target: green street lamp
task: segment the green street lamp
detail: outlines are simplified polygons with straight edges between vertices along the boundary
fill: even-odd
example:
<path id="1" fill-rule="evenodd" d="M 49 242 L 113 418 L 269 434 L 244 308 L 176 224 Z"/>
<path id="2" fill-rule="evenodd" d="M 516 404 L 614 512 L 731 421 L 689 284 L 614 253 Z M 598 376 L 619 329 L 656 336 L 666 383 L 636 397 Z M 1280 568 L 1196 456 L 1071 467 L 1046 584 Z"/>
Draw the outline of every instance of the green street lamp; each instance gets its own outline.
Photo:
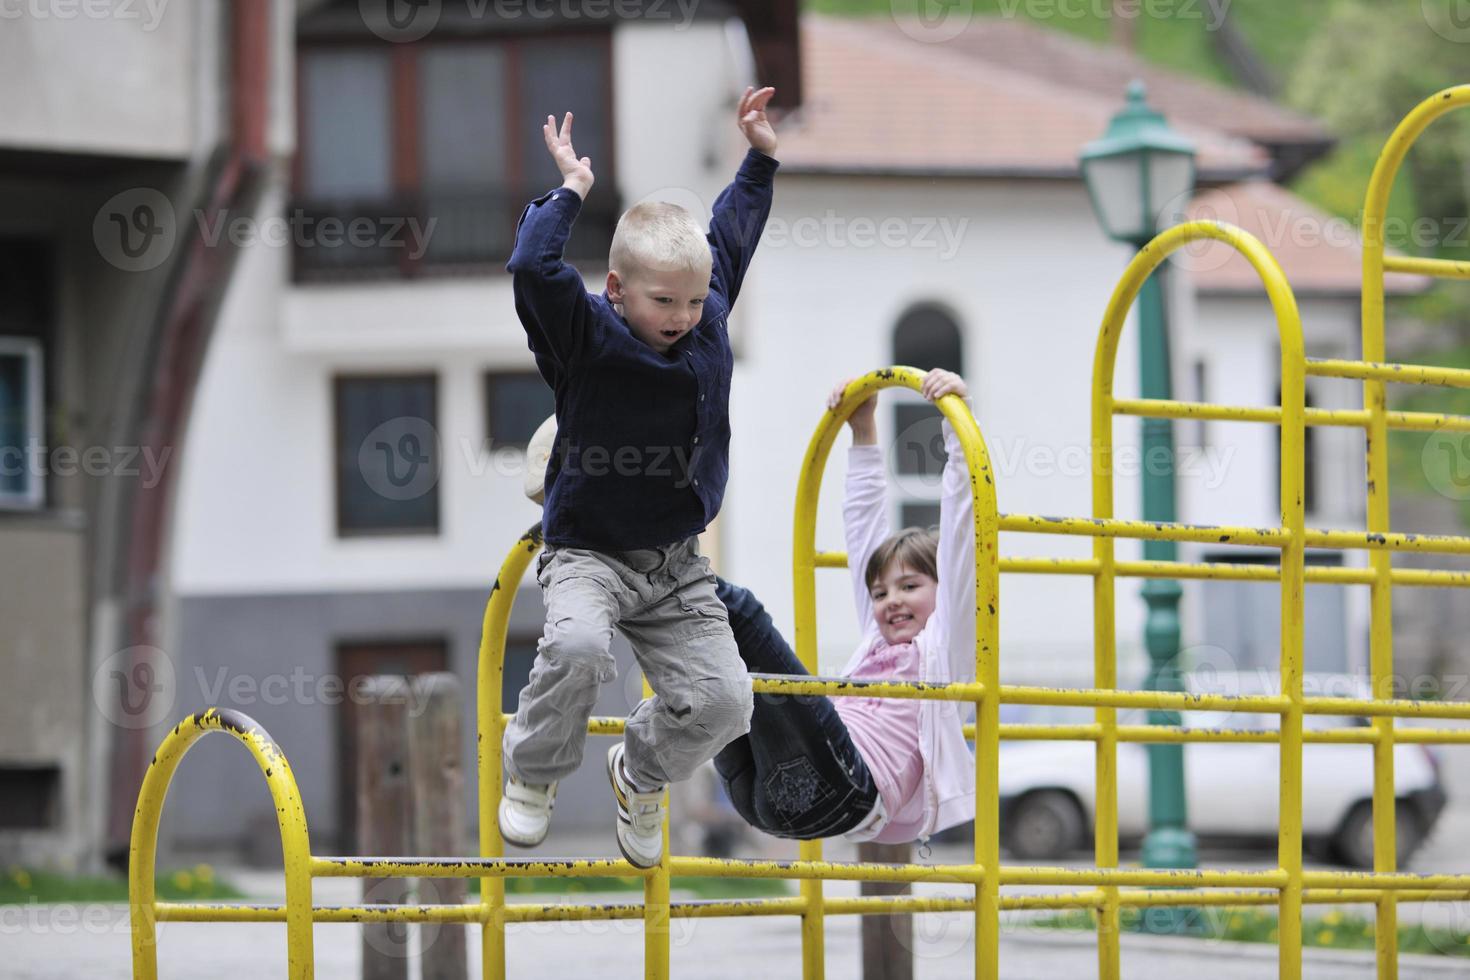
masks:
<path id="1" fill-rule="evenodd" d="M 1170 129 L 1162 115 L 1146 104 L 1144 85 L 1136 80 L 1129 86 L 1126 106 L 1113 117 L 1104 136 L 1084 147 L 1080 164 L 1094 209 L 1107 235 L 1140 249 L 1158 233 L 1159 216 L 1167 209 L 1180 210 L 1192 195 L 1195 177 L 1194 144 Z M 1197 864 L 1194 836 L 1187 827 L 1182 744 L 1148 744 L 1150 767 L 1150 829 L 1143 846 L 1142 863 L 1150 868 L 1194 868 Z M 1167 691 L 1182 690 L 1177 661 L 1180 643 L 1179 584 L 1176 580 L 1148 579 L 1142 590 L 1148 609 L 1144 638 L 1151 665 L 1144 688 Z M 1138 298 L 1141 395 L 1147 399 L 1171 399 L 1169 342 L 1160 267 L 1144 283 Z M 1144 521 L 1176 521 L 1173 430 L 1169 419 L 1144 419 L 1142 424 L 1143 460 L 1142 508 Z M 1177 551 L 1173 541 L 1144 541 L 1144 557 L 1148 560 L 1175 560 Z M 1178 713 L 1155 711 L 1148 716 L 1153 724 L 1179 724 Z"/>

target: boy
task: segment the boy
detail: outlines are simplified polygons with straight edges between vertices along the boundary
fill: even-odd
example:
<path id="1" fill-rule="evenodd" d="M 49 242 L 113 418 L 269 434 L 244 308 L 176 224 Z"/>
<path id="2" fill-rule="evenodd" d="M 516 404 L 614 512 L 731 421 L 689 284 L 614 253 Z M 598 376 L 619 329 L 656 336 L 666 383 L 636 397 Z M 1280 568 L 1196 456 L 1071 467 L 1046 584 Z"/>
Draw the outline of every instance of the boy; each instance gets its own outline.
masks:
<path id="1" fill-rule="evenodd" d="M 567 113 L 559 130 L 550 116 L 542 132 L 565 183 L 526 207 L 510 262 L 516 307 L 541 373 L 555 391 L 558 437 L 547 470 L 543 525 L 547 547 L 536 567 L 548 614 L 536 661 L 502 745 L 508 781 L 498 814 L 503 839 L 520 846 L 536 846 L 546 836 L 558 781 L 579 767 L 588 721 L 600 684 L 616 676 L 609 646 L 614 625 L 627 637 L 655 695 L 636 706 L 606 763 L 618 807 L 617 841 L 628 862 L 647 869 L 662 860 L 663 788 L 683 779 L 749 727 L 753 695 L 707 560 L 697 554 L 697 536 L 718 513 L 728 471 L 728 400 L 732 363 L 726 321 L 770 209 L 777 139 L 765 113 L 774 89 L 746 90 L 739 104 L 737 121 L 751 148 L 734 181 L 715 201 L 708 238 L 683 208 L 661 203 L 637 205 L 622 217 L 613 236 L 605 294 L 589 295 L 578 272 L 561 259 L 570 228 L 593 181 L 590 159 L 577 156 L 571 144 L 572 113 Z"/>

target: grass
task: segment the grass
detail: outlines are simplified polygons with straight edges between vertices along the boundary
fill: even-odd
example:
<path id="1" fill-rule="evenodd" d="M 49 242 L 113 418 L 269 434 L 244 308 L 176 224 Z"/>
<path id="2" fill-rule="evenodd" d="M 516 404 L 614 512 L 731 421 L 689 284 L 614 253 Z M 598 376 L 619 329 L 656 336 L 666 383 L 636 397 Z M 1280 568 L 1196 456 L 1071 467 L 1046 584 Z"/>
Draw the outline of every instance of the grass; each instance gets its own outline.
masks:
<path id="1" fill-rule="evenodd" d="M 1206 907 L 1194 910 L 1200 917 L 1188 934 L 1207 939 L 1276 944 L 1279 934 L 1277 914 L 1259 908 L 1237 909 Z M 1375 926 L 1373 920 L 1358 914 L 1332 910 L 1321 916 L 1303 917 L 1303 945 L 1310 947 L 1356 950 L 1374 949 Z M 1399 926 L 1398 939 L 1400 952 L 1454 956 L 1470 958 L 1470 929 L 1417 925 Z M 1096 928 L 1095 912 L 1088 910 L 1075 910 L 1027 921 L 1027 925 L 1042 928 L 1092 930 Z M 1144 913 L 1138 908 L 1126 908 L 1121 911 L 1122 928 L 1136 931 Z"/>
<path id="2" fill-rule="evenodd" d="M 128 901 L 128 888 L 126 879 L 116 876 L 78 876 L 12 866 L 0 878 L 0 904 L 36 904 Z M 156 880 L 157 897 L 164 900 L 188 901 L 244 898 L 243 894 L 227 882 L 217 878 L 209 865 L 202 864 L 186 869 L 179 869 L 161 876 Z"/>

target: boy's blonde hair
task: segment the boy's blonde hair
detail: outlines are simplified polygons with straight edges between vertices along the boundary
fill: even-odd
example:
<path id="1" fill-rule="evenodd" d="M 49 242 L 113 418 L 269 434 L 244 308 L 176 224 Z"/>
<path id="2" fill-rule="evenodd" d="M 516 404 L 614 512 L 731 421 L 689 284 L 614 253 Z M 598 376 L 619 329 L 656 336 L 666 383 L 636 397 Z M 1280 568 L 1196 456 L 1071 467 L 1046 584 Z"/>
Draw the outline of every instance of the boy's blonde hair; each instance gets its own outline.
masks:
<path id="1" fill-rule="evenodd" d="M 866 586 L 871 590 L 888 568 L 896 564 L 926 575 L 938 582 L 937 561 L 938 536 L 932 529 L 909 527 L 888 538 L 877 547 L 870 557 L 864 572 Z"/>
<path id="2" fill-rule="evenodd" d="M 625 278 L 636 276 L 641 271 L 688 270 L 710 275 L 712 260 L 709 245 L 698 224 L 687 210 L 674 203 L 651 201 L 637 204 L 622 215 L 614 231 L 609 258 L 609 267 Z"/>

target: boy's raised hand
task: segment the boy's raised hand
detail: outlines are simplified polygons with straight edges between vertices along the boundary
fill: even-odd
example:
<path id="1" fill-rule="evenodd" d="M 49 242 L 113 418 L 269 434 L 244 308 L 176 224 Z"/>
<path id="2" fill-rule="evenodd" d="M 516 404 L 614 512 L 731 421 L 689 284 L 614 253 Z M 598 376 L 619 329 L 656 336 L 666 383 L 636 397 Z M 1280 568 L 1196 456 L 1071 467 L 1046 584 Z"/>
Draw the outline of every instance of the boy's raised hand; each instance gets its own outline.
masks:
<path id="1" fill-rule="evenodd" d="M 777 146 L 776 136 L 765 111 L 775 90 L 771 86 L 757 90 L 752 87 L 747 87 L 740 100 L 737 112 L 737 119 L 739 127 L 752 148 L 768 156 L 774 157 Z"/>
<path id="2" fill-rule="evenodd" d="M 572 190 L 585 199 L 594 182 L 590 158 L 577 156 L 572 146 L 571 137 L 573 114 L 567 111 L 559 131 L 553 116 L 549 115 L 543 127 L 543 134 L 547 147 L 564 179 L 563 186 Z"/>

